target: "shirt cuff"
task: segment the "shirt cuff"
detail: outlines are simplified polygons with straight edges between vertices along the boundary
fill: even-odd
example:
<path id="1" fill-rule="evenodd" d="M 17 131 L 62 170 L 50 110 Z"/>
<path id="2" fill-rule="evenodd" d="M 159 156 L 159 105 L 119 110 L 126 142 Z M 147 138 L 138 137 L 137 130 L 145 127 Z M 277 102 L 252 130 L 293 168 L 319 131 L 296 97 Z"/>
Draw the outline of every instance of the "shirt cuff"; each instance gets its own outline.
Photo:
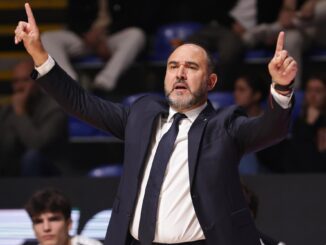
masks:
<path id="1" fill-rule="evenodd" d="M 38 73 L 38 77 L 36 78 L 39 78 L 45 75 L 55 66 L 55 62 L 53 58 L 49 55 L 48 54 L 48 58 L 41 66 L 35 67 L 35 69 Z"/>
<path id="2" fill-rule="evenodd" d="M 288 95 L 284 95 L 277 93 L 273 86 L 271 84 L 271 93 L 276 102 L 284 109 L 287 109 L 291 107 L 292 105 L 291 100 L 293 95 L 293 91 Z"/>

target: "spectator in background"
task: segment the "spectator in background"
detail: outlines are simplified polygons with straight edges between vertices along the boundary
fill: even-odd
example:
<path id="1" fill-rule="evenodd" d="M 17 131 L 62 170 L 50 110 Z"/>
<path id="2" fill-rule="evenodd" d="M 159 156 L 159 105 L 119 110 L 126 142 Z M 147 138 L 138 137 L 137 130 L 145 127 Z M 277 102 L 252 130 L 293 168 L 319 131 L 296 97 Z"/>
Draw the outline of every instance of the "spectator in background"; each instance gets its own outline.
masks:
<path id="1" fill-rule="evenodd" d="M 35 235 L 40 245 L 99 245 L 103 244 L 99 241 L 77 235 L 72 237 L 68 234 L 72 226 L 71 213 L 71 205 L 69 200 L 60 191 L 53 189 L 44 189 L 34 193 L 25 205 L 25 208 L 32 222 Z"/>
<path id="2" fill-rule="evenodd" d="M 234 93 L 235 103 L 243 108 L 249 117 L 257 117 L 263 113 L 263 103 L 266 99 L 269 92 L 269 87 L 267 83 L 262 79 L 253 76 L 247 75 L 242 75 L 237 78 L 235 82 Z M 255 153 L 251 153 L 244 156 L 240 162 L 239 168 L 240 174 L 255 174 L 260 172 L 265 171 L 259 162 Z"/>
<path id="3" fill-rule="evenodd" d="M 287 163 L 287 171 L 292 172 L 326 172 L 326 79 L 322 76 L 312 76 L 307 82 L 305 91 L 304 104 L 302 115 L 294 122 L 291 143 L 290 159 Z"/>
<path id="4" fill-rule="evenodd" d="M 201 44 L 212 52 L 218 52 L 218 62 L 220 70 L 219 88 L 228 90 L 232 90 L 236 78 L 239 76 L 243 58 L 243 54 L 247 46 L 245 37 L 253 28 L 261 23 L 273 23 L 277 18 L 279 11 L 285 0 L 275 0 L 271 1 L 261 0 L 249 0 L 213 1 L 207 0 L 199 6 L 194 6 L 201 17 L 195 18 L 206 24 L 202 30 L 190 37 L 189 41 Z M 204 12 L 208 14 L 205 15 L 201 14 Z M 276 42 L 273 39 L 273 44 Z"/>
<path id="5" fill-rule="evenodd" d="M 286 157 L 289 145 L 288 139 L 285 139 L 274 145 L 254 153 L 244 155 L 240 162 L 239 168 L 240 174 L 246 175 L 261 173 L 267 173 L 274 172 L 279 173 L 285 171 L 287 157 Z M 235 81 L 234 93 L 235 103 L 243 108 L 249 117 L 256 117 L 262 114 L 264 110 L 264 105 L 269 94 L 269 86 L 267 80 L 262 76 L 242 75 Z"/>
<path id="6" fill-rule="evenodd" d="M 287 38 L 285 46 L 288 51 L 298 62 L 299 72 L 295 82 L 295 87 L 298 88 L 302 87 L 301 81 L 302 59 L 303 52 L 313 45 L 318 46 L 326 47 L 326 24 L 326 0 L 283 0 L 282 6 L 279 10 L 278 17 L 272 22 L 260 22 L 254 27 L 250 29 L 243 35 L 243 39 L 246 45 L 251 48 L 254 47 L 262 43 L 269 46 L 275 43 L 279 31 L 284 30 L 286 31 Z"/>
<path id="7" fill-rule="evenodd" d="M 265 101 L 269 92 L 269 87 L 266 81 L 257 77 L 248 75 L 240 75 L 235 82 L 234 93 L 235 103 L 243 108 L 246 112 L 249 117 L 259 116 L 263 113 L 263 109 L 262 105 Z"/>
<path id="8" fill-rule="evenodd" d="M 50 54 L 58 63 L 72 78 L 77 79 L 77 74 L 70 61 L 70 58 L 80 57 L 91 54 L 95 54 L 106 62 L 105 67 L 95 76 L 94 83 L 95 88 L 106 91 L 110 91 L 114 89 L 120 76 L 132 63 L 143 48 L 145 44 L 145 35 L 141 29 L 136 27 L 131 27 L 136 24 L 133 21 L 131 10 L 138 11 L 132 7 L 130 1 L 118 2 L 111 0 L 98 0 L 94 1 L 84 0 L 69 0 L 68 5 L 68 28 L 63 30 L 47 32 L 42 35 L 43 44 Z"/>
<path id="9" fill-rule="evenodd" d="M 223 71 L 219 73 L 219 89 L 226 90 L 231 90 L 235 79 L 237 77 L 242 58 L 244 47 L 241 38 L 241 36 L 245 29 L 244 24 L 240 22 L 235 18 L 233 17 L 232 12 L 236 7 L 239 0 L 224 1 L 223 3 L 219 1 L 210 1 L 206 0 L 205 3 L 199 4 L 202 6 L 193 6 L 204 18 L 196 17 L 195 18 L 205 24 L 203 28 L 196 32 L 188 38 L 188 42 L 200 44 L 213 53 L 218 52 L 218 62 L 219 70 Z M 205 15 L 201 14 L 203 13 L 208 13 Z"/>
<path id="10" fill-rule="evenodd" d="M 60 107 L 53 100 L 40 90 L 35 81 L 30 78 L 30 74 L 34 67 L 32 60 L 27 60 L 21 62 L 14 67 L 13 71 L 12 90 L 13 88 L 12 103 L 0 109 L 0 176 L 18 176 L 55 175 L 59 173 L 57 168 L 53 163 L 57 161 L 63 156 L 60 154 L 67 141 L 67 124 L 66 115 Z"/>

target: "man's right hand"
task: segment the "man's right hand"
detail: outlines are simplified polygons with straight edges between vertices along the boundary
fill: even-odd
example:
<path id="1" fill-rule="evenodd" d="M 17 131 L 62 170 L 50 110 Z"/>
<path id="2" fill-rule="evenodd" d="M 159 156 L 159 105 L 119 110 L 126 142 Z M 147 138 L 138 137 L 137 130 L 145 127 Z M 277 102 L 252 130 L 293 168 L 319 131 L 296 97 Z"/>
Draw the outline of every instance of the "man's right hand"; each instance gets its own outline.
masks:
<path id="1" fill-rule="evenodd" d="M 44 48 L 42 43 L 41 40 L 39 30 L 34 17 L 33 14 L 32 10 L 29 4 L 25 2 L 25 8 L 28 20 L 28 22 L 23 21 L 19 21 L 19 22 L 15 30 L 15 44 L 19 44 L 22 41 L 27 51 L 32 57 L 36 66 L 39 66 L 43 64 L 48 58 L 48 54 Z"/>

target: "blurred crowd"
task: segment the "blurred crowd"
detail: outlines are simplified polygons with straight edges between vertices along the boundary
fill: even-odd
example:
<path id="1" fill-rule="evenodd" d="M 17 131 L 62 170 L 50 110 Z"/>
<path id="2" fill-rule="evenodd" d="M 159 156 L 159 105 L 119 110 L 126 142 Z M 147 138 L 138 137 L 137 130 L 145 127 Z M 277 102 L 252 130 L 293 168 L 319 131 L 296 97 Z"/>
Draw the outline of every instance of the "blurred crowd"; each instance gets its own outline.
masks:
<path id="1" fill-rule="evenodd" d="M 151 52 L 155 35 L 161 26 L 174 23 L 189 22 L 198 24 L 190 33 L 181 38 L 170 40 L 169 45 L 173 48 L 185 42 L 191 42 L 201 44 L 212 52 L 217 61 L 216 69 L 219 76 L 218 90 L 233 91 L 235 103 L 244 108 L 250 118 L 263 114 L 269 95 L 270 79 L 255 72 L 244 72 L 243 66 L 245 51 L 259 47 L 269 50 L 274 47 L 278 33 L 282 30 L 286 33 L 285 49 L 298 61 L 299 73 L 294 83 L 297 91 L 303 91 L 303 105 L 299 114 L 295 118 L 287 139 L 274 146 L 243 158 L 240 164 L 241 174 L 311 172 L 326 172 L 326 74 L 310 74 L 303 80 L 304 62 L 305 53 L 314 48 L 326 48 L 326 0 L 236 0 L 222 1 L 214 0 L 190 1 L 155 1 L 143 0 L 137 1 L 99 0 L 95 1 L 81 0 L 68 0 L 66 27 L 61 30 L 43 32 L 42 40 L 48 52 L 69 75 L 75 79 L 79 79 L 72 60 L 93 54 L 101 59 L 104 65 L 94 77 L 91 91 L 114 92 L 120 77 L 136 60 L 143 59 L 144 53 Z M 67 146 L 69 142 L 67 115 L 45 94 L 40 90 L 29 75 L 34 67 L 30 60 L 25 60 L 13 67 L 12 89 L 13 93 L 11 105 L 0 107 L 0 176 L 55 176 L 62 175 L 62 167 L 67 161 Z"/>

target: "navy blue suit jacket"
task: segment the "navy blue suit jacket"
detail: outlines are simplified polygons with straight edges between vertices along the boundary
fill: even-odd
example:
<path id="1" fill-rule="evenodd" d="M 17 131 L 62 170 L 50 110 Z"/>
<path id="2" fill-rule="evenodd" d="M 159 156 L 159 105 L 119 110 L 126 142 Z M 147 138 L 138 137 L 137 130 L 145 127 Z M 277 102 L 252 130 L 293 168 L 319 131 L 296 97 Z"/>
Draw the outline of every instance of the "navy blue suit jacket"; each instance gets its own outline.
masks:
<path id="1" fill-rule="evenodd" d="M 255 118 L 248 118 L 239 107 L 235 106 L 216 112 L 210 104 L 200 114 L 191 127 L 188 135 L 189 172 L 191 195 L 195 211 L 206 238 L 207 245 L 260 245 L 259 236 L 243 195 L 238 170 L 238 163 L 243 154 L 261 149 L 277 142 L 284 138 L 287 134 L 290 118 L 290 109 L 284 110 L 270 96 L 270 102 L 268 108 L 262 116 Z M 58 101 L 67 111 L 99 128 L 110 132 L 125 142 L 124 165 L 124 170 L 113 206 L 113 210 L 105 241 L 105 245 L 125 245 L 129 236 L 129 227 L 133 214 L 143 172 L 144 164 L 156 123 L 161 113 L 168 113 L 168 104 L 164 99 L 152 96 L 144 96 L 139 99 L 130 107 L 123 107 L 122 105 L 103 100 L 88 93 L 62 71 L 57 64 L 48 74 L 38 80 L 42 87 Z"/>

